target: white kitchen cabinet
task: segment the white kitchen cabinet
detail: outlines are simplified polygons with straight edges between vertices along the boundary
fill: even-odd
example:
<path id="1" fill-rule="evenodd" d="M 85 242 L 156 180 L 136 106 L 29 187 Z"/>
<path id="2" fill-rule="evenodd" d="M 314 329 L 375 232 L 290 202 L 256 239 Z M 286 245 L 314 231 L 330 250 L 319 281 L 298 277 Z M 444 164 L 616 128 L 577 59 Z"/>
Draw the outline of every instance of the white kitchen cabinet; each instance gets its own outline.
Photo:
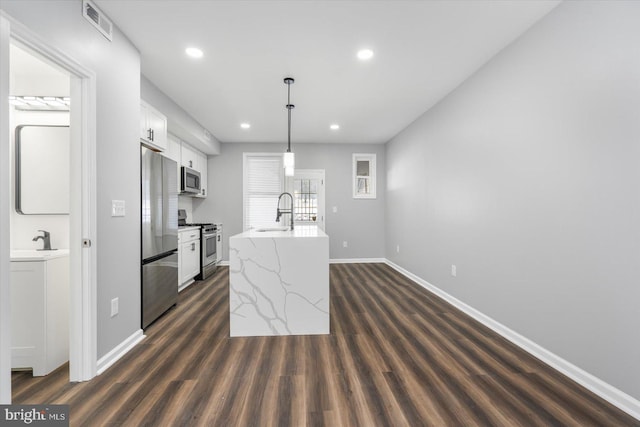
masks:
<path id="1" fill-rule="evenodd" d="M 179 231 L 179 286 L 179 292 L 194 282 L 193 278 L 200 273 L 200 227 L 191 227 Z"/>
<path id="2" fill-rule="evenodd" d="M 171 134 L 168 134 L 167 143 L 167 150 L 162 154 L 176 162 L 177 172 L 177 185 L 178 191 L 180 191 L 181 185 L 181 142 L 178 138 Z"/>
<path id="3" fill-rule="evenodd" d="M 167 148 L 167 120 L 166 116 L 144 101 L 141 101 L 140 118 L 140 138 L 142 143 L 153 149 L 160 151 L 165 151 Z"/>
<path id="4" fill-rule="evenodd" d="M 186 143 L 182 141 L 181 148 L 181 165 L 192 169 L 197 170 L 199 166 L 199 159 L 198 154 L 195 149 Z"/>
<path id="5" fill-rule="evenodd" d="M 11 368 L 32 368 L 34 376 L 45 376 L 69 360 L 69 325 L 68 321 L 69 305 L 69 259 L 67 251 L 62 250 L 54 256 L 38 260 L 36 256 L 15 260 L 12 253 L 10 280 L 11 284 Z"/>
<path id="6" fill-rule="evenodd" d="M 218 223 L 217 225 L 216 223 L 217 229 L 216 254 L 216 261 L 219 266 L 221 262 L 223 254 L 223 225 L 222 223 Z"/>
<path id="7" fill-rule="evenodd" d="M 206 154 L 198 152 L 197 154 L 198 160 L 198 169 L 195 169 L 200 172 L 201 176 L 201 189 L 200 193 L 195 196 L 201 198 L 206 198 L 207 194 L 208 164 L 208 158 Z"/>

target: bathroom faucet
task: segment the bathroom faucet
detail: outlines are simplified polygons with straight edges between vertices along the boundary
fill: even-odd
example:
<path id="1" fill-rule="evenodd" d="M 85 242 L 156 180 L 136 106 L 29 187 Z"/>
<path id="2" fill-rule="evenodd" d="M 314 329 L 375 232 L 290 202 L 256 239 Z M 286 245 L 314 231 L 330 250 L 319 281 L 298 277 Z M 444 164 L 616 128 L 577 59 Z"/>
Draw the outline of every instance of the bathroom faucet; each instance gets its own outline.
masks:
<path id="1" fill-rule="evenodd" d="M 281 194 L 280 195 L 278 199 L 277 212 L 276 222 L 279 222 L 282 214 L 286 213 L 290 214 L 290 229 L 293 230 L 294 228 L 294 221 L 293 206 L 294 202 L 293 201 L 293 197 L 290 193 L 286 192 L 285 192 Z M 288 195 L 291 200 L 291 205 L 290 209 L 280 209 L 280 202 L 281 198 L 285 195 Z"/>
<path id="2" fill-rule="evenodd" d="M 44 243 L 44 247 L 40 250 L 53 250 L 51 249 L 50 238 L 50 233 L 44 230 L 38 230 L 39 232 L 43 232 L 44 236 L 39 235 L 33 238 L 32 241 L 37 241 L 41 239 L 42 239 Z"/>

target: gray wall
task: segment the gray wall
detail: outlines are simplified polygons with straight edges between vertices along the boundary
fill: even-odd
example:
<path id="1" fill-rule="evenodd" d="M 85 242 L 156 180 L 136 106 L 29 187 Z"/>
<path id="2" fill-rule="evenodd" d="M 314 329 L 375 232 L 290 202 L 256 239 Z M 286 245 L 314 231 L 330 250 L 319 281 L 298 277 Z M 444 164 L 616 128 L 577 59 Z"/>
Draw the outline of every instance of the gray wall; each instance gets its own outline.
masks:
<path id="1" fill-rule="evenodd" d="M 82 1 L 56 1 L 2 0 L 2 9 L 41 36 L 47 42 L 97 74 L 97 235 L 94 242 L 98 245 L 97 256 L 97 353 L 100 358 L 140 328 L 140 195 L 139 136 L 140 62 L 139 53 L 117 28 L 114 33 L 113 42 L 109 42 L 90 25 L 81 15 Z M 126 204 L 126 216 L 119 218 L 110 217 L 112 199 L 124 200 Z M 119 296 L 119 315 L 110 318 L 110 300 Z"/>
<path id="2" fill-rule="evenodd" d="M 330 238 L 330 259 L 377 258 L 384 258 L 385 149 L 383 145 L 355 144 L 294 144 L 293 149 L 296 156 L 296 169 L 325 169 L 325 202 L 326 231 Z M 221 156 L 209 156 L 208 165 L 208 176 L 209 196 L 205 199 L 193 199 L 194 220 L 201 222 L 208 221 L 223 222 L 225 245 L 222 258 L 228 261 L 228 237 L 242 232 L 243 186 L 243 152 L 284 152 L 285 144 L 235 144 L 222 144 Z M 352 172 L 352 153 L 377 153 L 377 199 L 367 200 L 352 198 L 351 176 Z M 342 244 L 346 240 L 349 246 L 343 249 Z M 338 209 L 336 214 L 331 210 L 335 205 Z"/>
<path id="3" fill-rule="evenodd" d="M 640 118 L 640 58 L 638 54 L 640 2 L 565 2 L 445 99 L 387 144 L 387 258 L 633 397 L 640 398 L 640 342 L 638 336 L 640 284 Z M 457 278 L 450 275 L 451 264 L 457 264 Z"/>

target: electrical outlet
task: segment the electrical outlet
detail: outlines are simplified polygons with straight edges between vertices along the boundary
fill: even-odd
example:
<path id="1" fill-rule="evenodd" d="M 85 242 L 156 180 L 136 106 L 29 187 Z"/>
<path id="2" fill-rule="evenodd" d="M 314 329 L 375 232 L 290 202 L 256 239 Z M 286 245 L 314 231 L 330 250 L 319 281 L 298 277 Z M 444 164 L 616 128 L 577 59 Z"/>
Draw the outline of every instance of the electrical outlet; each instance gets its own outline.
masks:
<path id="1" fill-rule="evenodd" d="M 119 298 L 115 298 L 111 300 L 111 317 L 113 317 L 117 315 L 119 311 Z"/>
<path id="2" fill-rule="evenodd" d="M 343 248 L 347 248 L 348 247 L 348 243 L 347 241 L 343 241 Z"/>
<path id="3" fill-rule="evenodd" d="M 456 277 L 457 275 L 457 269 L 456 265 L 451 265 L 451 276 Z"/>
<path id="4" fill-rule="evenodd" d="M 401 246 L 397 245 L 396 250 L 397 253 L 400 253 L 400 247 Z"/>

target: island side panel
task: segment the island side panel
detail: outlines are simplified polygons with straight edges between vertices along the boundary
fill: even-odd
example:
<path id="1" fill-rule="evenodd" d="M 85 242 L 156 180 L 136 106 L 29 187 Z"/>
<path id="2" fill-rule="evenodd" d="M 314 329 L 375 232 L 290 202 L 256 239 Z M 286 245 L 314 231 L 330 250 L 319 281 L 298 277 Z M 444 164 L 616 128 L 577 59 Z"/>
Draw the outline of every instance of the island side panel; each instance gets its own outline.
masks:
<path id="1" fill-rule="evenodd" d="M 330 333 L 329 297 L 329 240 L 326 235 L 319 237 L 266 237 L 262 238 L 234 237 L 230 238 L 230 336 L 314 335 Z"/>

